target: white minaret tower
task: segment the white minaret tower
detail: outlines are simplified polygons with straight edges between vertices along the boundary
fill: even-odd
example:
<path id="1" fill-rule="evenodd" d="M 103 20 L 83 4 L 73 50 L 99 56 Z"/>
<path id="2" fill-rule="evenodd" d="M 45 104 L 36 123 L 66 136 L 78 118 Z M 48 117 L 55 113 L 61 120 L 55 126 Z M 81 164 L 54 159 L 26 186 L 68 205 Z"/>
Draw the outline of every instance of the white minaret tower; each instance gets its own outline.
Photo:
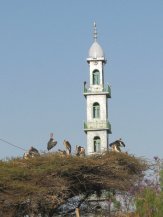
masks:
<path id="1" fill-rule="evenodd" d="M 90 81 L 88 87 L 84 81 L 84 95 L 86 99 L 87 120 L 84 124 L 84 130 L 87 136 L 87 155 L 101 153 L 107 150 L 108 148 L 108 134 L 111 133 L 111 126 L 108 120 L 108 106 L 107 99 L 112 97 L 111 96 L 111 90 L 110 86 L 104 87 L 104 65 L 106 64 L 106 60 L 104 54 L 104 53 L 101 47 L 97 42 L 97 38 L 96 23 L 94 23 L 94 41 L 92 45 L 89 50 L 89 55 L 87 59 L 87 60 L 89 67 L 89 71 Z"/>

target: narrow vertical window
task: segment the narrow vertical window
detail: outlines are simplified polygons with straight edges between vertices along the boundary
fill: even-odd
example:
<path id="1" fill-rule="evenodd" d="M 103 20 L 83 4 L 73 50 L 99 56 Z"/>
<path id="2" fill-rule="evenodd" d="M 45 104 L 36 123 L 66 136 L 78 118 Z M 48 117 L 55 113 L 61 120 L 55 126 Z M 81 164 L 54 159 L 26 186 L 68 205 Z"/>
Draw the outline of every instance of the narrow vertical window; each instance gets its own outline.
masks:
<path id="1" fill-rule="evenodd" d="M 100 152 L 101 148 L 101 141 L 100 137 L 94 137 L 94 152 Z"/>
<path id="2" fill-rule="evenodd" d="M 95 102 L 93 105 L 93 118 L 100 118 L 100 107 L 99 103 Z"/>
<path id="3" fill-rule="evenodd" d="M 93 85 L 99 85 L 100 83 L 100 72 L 98 70 L 94 70 L 93 73 Z"/>

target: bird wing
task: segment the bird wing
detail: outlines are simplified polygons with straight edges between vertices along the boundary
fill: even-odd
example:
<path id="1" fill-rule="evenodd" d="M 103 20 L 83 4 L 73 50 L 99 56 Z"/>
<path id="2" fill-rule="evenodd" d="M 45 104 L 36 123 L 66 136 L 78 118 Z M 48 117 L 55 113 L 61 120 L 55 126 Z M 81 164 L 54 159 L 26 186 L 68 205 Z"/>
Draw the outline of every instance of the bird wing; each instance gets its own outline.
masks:
<path id="1" fill-rule="evenodd" d="M 115 143 L 115 142 L 113 142 L 108 145 L 111 147 L 116 144 Z"/>
<path id="2" fill-rule="evenodd" d="M 54 141 L 54 139 L 50 138 L 49 142 L 47 143 L 47 147 L 48 151 L 54 147 L 55 145 L 56 147 L 57 141 Z"/>
<path id="3" fill-rule="evenodd" d="M 31 152 L 39 153 L 39 152 L 36 148 L 33 147 L 28 151 Z"/>
<path id="4" fill-rule="evenodd" d="M 65 141 L 65 145 L 67 149 L 71 149 L 71 145 L 70 145 L 69 141 Z"/>
<path id="5" fill-rule="evenodd" d="M 125 143 L 122 141 L 120 141 L 121 146 L 125 147 Z"/>
<path id="6" fill-rule="evenodd" d="M 65 144 L 66 148 L 69 152 L 70 154 L 71 152 L 71 143 L 70 145 L 69 141 L 65 141 Z"/>

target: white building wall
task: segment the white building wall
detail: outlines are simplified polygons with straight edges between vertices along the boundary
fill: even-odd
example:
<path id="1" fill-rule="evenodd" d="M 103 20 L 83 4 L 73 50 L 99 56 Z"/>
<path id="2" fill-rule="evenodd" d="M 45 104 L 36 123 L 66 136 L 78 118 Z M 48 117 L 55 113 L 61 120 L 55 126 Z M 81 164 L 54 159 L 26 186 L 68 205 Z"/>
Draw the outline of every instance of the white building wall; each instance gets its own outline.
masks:
<path id="1" fill-rule="evenodd" d="M 103 65 L 102 61 L 98 61 L 98 62 L 96 61 L 98 64 L 95 64 L 95 61 L 94 62 L 90 62 L 89 64 L 90 68 L 90 88 L 93 89 L 100 89 L 102 90 L 104 85 L 103 83 L 104 79 L 103 72 Z M 92 82 L 93 82 L 92 73 L 95 69 L 96 70 L 97 69 L 100 73 L 100 85 L 93 85 Z"/>
<path id="2" fill-rule="evenodd" d="M 87 152 L 88 156 L 90 154 L 96 153 L 94 151 L 94 137 L 98 136 L 99 138 L 100 136 L 101 142 L 101 153 L 107 150 L 108 150 L 108 135 L 106 130 L 103 130 L 99 131 L 88 131 L 87 134 Z"/>
<path id="3" fill-rule="evenodd" d="M 88 95 L 87 98 L 87 121 L 90 122 L 88 121 L 92 122 L 98 120 L 102 120 L 106 121 L 108 117 L 107 104 L 107 100 L 106 95 Z M 94 103 L 97 102 L 100 104 L 100 119 L 93 119 L 93 103 Z"/>
<path id="4" fill-rule="evenodd" d="M 95 154 L 100 151 L 100 152 L 105 152 L 108 148 L 108 133 L 110 132 L 108 128 L 108 111 L 107 92 L 104 88 L 104 66 L 106 62 L 106 61 L 103 50 L 96 40 L 97 39 L 97 35 L 96 28 L 94 34 L 95 34 L 94 38 L 95 40 L 91 47 L 89 51 L 89 56 L 87 59 L 87 61 L 89 65 L 89 80 L 88 89 L 85 85 L 86 89 L 85 94 L 84 94 L 86 98 L 86 104 L 87 118 L 86 122 L 84 126 L 84 129 L 87 135 L 87 154 Z M 98 118 L 93 118 L 93 105 L 95 102 L 99 103 L 100 107 L 100 117 Z M 97 84 L 93 84 L 93 73 L 94 70 L 98 70 L 100 74 L 100 82 L 94 82 Z M 97 137 L 96 139 L 96 150 L 94 150 L 94 138 L 99 136 L 100 140 L 100 142 Z M 98 75 L 96 73 L 94 79 L 99 79 Z M 99 149 L 100 146 L 100 150 Z"/>

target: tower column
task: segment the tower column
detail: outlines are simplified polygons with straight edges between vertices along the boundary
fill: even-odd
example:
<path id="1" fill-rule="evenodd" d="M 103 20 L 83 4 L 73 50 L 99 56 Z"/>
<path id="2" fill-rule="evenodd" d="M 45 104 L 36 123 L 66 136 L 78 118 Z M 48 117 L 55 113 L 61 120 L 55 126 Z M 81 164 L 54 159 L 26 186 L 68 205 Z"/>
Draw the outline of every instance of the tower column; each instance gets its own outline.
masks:
<path id="1" fill-rule="evenodd" d="M 89 55 L 87 60 L 89 67 L 89 82 L 88 86 L 84 85 L 84 95 L 86 99 L 87 120 L 84 124 L 84 130 L 87 136 L 87 155 L 92 154 L 101 153 L 108 150 L 108 134 L 111 133 L 111 126 L 108 119 L 108 98 L 111 98 L 111 89 L 109 85 L 105 87 L 104 82 L 104 66 L 106 63 L 106 61 L 103 50 L 97 41 L 97 34 L 96 25 L 94 22 L 94 41 L 92 45 L 89 50 Z"/>

